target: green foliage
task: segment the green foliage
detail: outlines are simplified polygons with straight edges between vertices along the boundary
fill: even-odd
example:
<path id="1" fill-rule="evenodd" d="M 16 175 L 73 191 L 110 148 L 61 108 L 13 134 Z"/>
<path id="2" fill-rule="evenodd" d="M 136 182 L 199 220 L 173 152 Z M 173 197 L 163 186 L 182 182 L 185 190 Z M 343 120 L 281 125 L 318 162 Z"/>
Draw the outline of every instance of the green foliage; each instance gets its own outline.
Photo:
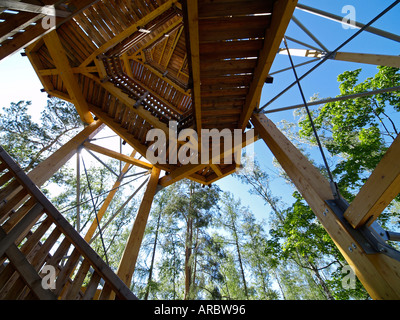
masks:
<path id="1" fill-rule="evenodd" d="M 17 103 L 12 103 L 9 107 L 3 108 L 3 113 L 0 114 L 0 143 L 4 148 L 16 161 L 24 170 L 29 171 L 55 151 L 71 137 L 75 135 L 78 130 L 82 130 L 83 125 L 73 105 L 55 98 L 50 98 L 41 114 L 39 124 L 34 121 L 29 113 L 30 102 L 21 101 Z"/>
<path id="2" fill-rule="evenodd" d="M 314 120 L 325 148 L 334 156 L 339 157 L 338 162 L 332 173 L 338 178 L 339 186 L 343 194 L 350 200 L 363 184 L 371 171 L 375 168 L 391 143 L 399 132 L 396 123 L 398 124 L 396 112 L 400 112 L 400 94 L 391 92 L 349 100 L 327 103 L 313 113 Z M 361 69 L 345 72 L 338 77 L 340 92 L 341 96 L 400 85 L 400 74 L 399 69 L 388 67 L 378 67 L 378 74 L 358 84 Z M 303 117 L 299 120 L 300 136 L 310 142 L 315 144 L 315 140 L 309 120 Z"/>

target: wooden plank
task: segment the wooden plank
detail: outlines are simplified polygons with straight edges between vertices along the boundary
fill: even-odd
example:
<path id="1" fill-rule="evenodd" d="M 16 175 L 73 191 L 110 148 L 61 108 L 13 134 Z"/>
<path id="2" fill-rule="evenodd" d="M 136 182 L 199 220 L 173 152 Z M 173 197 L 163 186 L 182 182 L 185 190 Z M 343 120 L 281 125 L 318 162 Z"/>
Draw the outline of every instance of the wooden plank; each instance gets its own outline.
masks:
<path id="1" fill-rule="evenodd" d="M 246 15 L 255 14 L 271 13 L 273 1 L 269 0 L 244 1 L 221 2 L 217 2 L 199 1 L 199 18 L 211 18 L 231 16 L 242 16 Z"/>
<path id="2" fill-rule="evenodd" d="M 263 40 L 251 40 L 219 42 L 213 42 L 203 43 L 200 47 L 200 57 L 202 62 L 208 60 L 223 59 L 235 58 L 254 57 L 258 57 L 259 52 L 262 48 L 263 44 Z"/>
<path id="3" fill-rule="evenodd" d="M 44 38 L 45 43 L 55 64 L 56 67 L 59 71 L 64 84 L 67 88 L 69 94 L 83 122 L 85 122 L 89 124 L 95 121 L 89 111 L 89 107 L 78 82 L 78 80 L 71 68 L 70 63 L 67 56 L 64 48 L 58 36 L 57 31 L 54 31 L 47 34 Z"/>
<path id="4" fill-rule="evenodd" d="M 400 192 L 400 168 L 399 164 L 400 150 L 400 136 L 399 134 L 367 181 L 361 189 L 359 193 L 349 206 L 345 213 L 345 217 L 355 229 L 367 223 L 369 225 L 378 218 L 383 211 Z"/>
<path id="5" fill-rule="evenodd" d="M 373 299 L 400 299 L 400 279 L 398 275 L 398 271 L 400 267 L 400 262 L 382 254 L 366 254 L 359 243 L 355 240 L 330 208 L 325 201 L 333 198 L 332 192 L 329 183 L 316 167 L 313 166 L 308 160 L 277 128 L 264 114 L 254 114 L 251 120 L 260 135 L 297 188 L 311 207 L 311 208 L 333 240 L 344 257 L 353 269 L 360 280 Z M 350 246 L 351 250 L 347 250 Z"/>
<path id="6" fill-rule="evenodd" d="M 160 15 L 172 7 L 178 0 L 168 0 L 163 4 L 158 7 L 142 18 L 131 25 L 122 32 L 120 33 L 93 52 L 93 53 L 82 62 L 81 66 L 86 66 L 90 64 L 98 55 L 102 54 L 110 49 L 122 41 L 130 36 L 138 30 L 138 27 L 142 27 L 153 20 Z"/>
<path id="7" fill-rule="evenodd" d="M 246 127 L 254 109 L 259 105 L 262 89 L 285 33 L 297 4 L 297 0 L 283 0 L 281 1 L 276 1 L 274 5 L 273 13 L 270 27 L 267 30 L 265 34 L 265 43 L 258 60 L 258 64 L 254 74 L 254 78 L 250 87 L 250 88 L 243 111 L 240 122 L 240 127 L 243 131 Z"/>
<path id="8" fill-rule="evenodd" d="M 269 24 L 270 16 L 253 16 L 251 17 L 244 17 L 222 18 L 216 19 L 200 20 L 199 29 L 200 41 L 202 44 L 208 42 L 239 39 L 262 38 L 265 36 L 265 30 Z"/>
<path id="9" fill-rule="evenodd" d="M 2 45 L 0 48 L 0 60 L 26 47 L 39 39 L 44 35 L 50 32 L 61 25 L 69 20 L 73 17 L 80 13 L 84 10 L 89 6 L 99 1 L 100 0 L 71 0 L 68 7 L 72 9 L 69 16 L 65 18 L 61 17 L 56 17 L 56 22 L 54 28 L 46 29 L 43 28 L 41 23 L 37 23 L 37 24 L 28 28 L 25 32 L 16 34 L 13 39 L 2 43 Z"/>
<path id="10" fill-rule="evenodd" d="M 156 193 L 160 172 L 161 171 L 154 166 L 145 192 L 132 229 L 119 265 L 117 274 L 124 283 L 130 288 L 132 278 L 135 268 L 137 259 L 142 242 L 148 218 L 154 197 Z"/>

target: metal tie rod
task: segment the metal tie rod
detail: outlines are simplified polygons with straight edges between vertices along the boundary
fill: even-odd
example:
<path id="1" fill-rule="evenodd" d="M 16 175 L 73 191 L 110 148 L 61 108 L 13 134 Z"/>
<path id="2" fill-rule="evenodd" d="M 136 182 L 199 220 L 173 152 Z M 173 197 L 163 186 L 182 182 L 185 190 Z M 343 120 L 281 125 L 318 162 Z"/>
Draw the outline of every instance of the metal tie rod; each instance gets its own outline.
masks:
<path id="1" fill-rule="evenodd" d="M 324 63 L 332 57 L 340 50 L 360 34 L 364 31 L 371 25 L 377 21 L 388 12 L 392 9 L 398 4 L 400 3 L 400 0 L 396 0 L 389 6 L 374 18 L 366 25 L 365 25 L 353 35 L 340 45 L 333 51 L 328 53 L 321 61 L 309 70 L 303 75 L 298 80 L 301 81 Z M 289 90 L 298 83 L 295 81 L 285 89 L 278 94 L 262 107 L 255 112 L 260 112 L 263 110 Z"/>
<path id="2" fill-rule="evenodd" d="M 332 102 L 355 99 L 357 98 L 379 94 L 384 93 L 396 91 L 400 91 L 400 86 L 396 86 L 394 87 L 379 89 L 371 91 L 367 91 L 355 94 L 348 95 L 331 98 L 324 99 L 308 102 L 307 103 L 308 106 L 312 106 L 324 104 Z M 304 107 L 304 104 L 297 104 L 299 105 L 294 105 L 292 106 L 263 111 L 264 114 L 266 114 L 284 111 L 296 109 Z"/>

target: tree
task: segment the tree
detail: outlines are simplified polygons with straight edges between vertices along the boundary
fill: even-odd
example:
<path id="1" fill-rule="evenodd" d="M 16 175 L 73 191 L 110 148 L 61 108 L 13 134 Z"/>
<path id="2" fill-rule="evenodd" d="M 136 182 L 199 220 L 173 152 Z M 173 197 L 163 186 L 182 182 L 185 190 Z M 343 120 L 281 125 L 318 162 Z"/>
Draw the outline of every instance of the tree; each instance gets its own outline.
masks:
<path id="1" fill-rule="evenodd" d="M 188 180 L 183 180 L 161 191 L 156 203 L 160 204 L 163 198 L 162 209 L 152 209 L 153 218 L 155 212 L 162 210 L 162 223 L 157 230 L 157 245 L 162 250 L 161 257 L 157 262 L 150 262 L 150 270 L 154 271 L 154 266 L 157 266 L 157 285 L 160 289 L 160 293 L 164 298 L 175 299 L 183 298 L 187 300 L 208 295 L 206 292 L 215 290 L 207 287 L 208 280 L 214 277 L 218 277 L 217 273 L 212 272 L 212 263 L 208 250 L 214 250 L 214 244 L 207 229 L 211 224 L 216 211 L 219 198 L 220 189 L 216 187 L 205 188 L 199 184 Z M 183 280 L 183 295 L 179 292 Z M 182 269 L 184 277 L 179 276 Z M 151 282 L 155 282 L 152 275 Z M 150 232 L 152 238 L 154 232 Z"/>
<path id="2" fill-rule="evenodd" d="M 73 104 L 55 98 L 51 98 L 41 113 L 39 124 L 33 121 L 28 109 L 32 102 L 19 101 L 18 103 L 12 103 L 8 108 L 3 108 L 3 112 L 0 116 L 0 142 L 4 148 L 27 173 L 51 154 L 55 152 L 58 148 L 83 128 L 83 124 L 80 119 Z"/>
<path id="3" fill-rule="evenodd" d="M 332 156 L 336 157 L 338 162 L 332 172 L 337 177 L 339 187 L 343 195 L 350 201 L 359 190 L 385 153 L 388 147 L 399 133 L 398 120 L 398 113 L 400 109 L 400 93 L 390 92 L 343 101 L 328 103 L 313 112 L 314 121 L 324 146 Z M 374 77 L 370 77 L 359 83 L 359 78 L 362 70 L 347 71 L 338 76 L 339 86 L 341 96 L 400 85 L 400 74 L 399 69 L 390 67 L 378 67 L 378 72 Z M 299 133 L 300 137 L 310 144 L 315 144 L 315 140 L 309 120 L 300 114 L 299 125 L 300 129 Z"/>
<path id="4" fill-rule="evenodd" d="M 278 298 L 278 293 L 271 288 L 272 284 L 271 274 L 273 274 L 273 268 L 271 262 L 271 257 L 267 251 L 268 242 L 267 241 L 267 235 L 262 225 L 266 222 L 258 223 L 253 214 L 246 208 L 243 214 L 241 228 L 246 239 L 246 243 L 244 245 L 244 255 L 252 271 L 252 278 L 254 278 L 255 298 L 262 300 L 270 300 Z"/>
<path id="5" fill-rule="evenodd" d="M 227 231 L 230 241 L 233 245 L 237 263 L 240 273 L 241 281 L 240 285 L 243 289 L 243 298 L 249 299 L 249 292 L 245 273 L 244 262 L 242 258 L 242 244 L 240 240 L 242 237 L 242 233 L 240 227 L 240 221 L 242 213 L 241 203 L 239 200 L 235 200 L 231 193 L 225 192 L 222 198 L 222 208 L 220 218 L 220 225 Z"/>

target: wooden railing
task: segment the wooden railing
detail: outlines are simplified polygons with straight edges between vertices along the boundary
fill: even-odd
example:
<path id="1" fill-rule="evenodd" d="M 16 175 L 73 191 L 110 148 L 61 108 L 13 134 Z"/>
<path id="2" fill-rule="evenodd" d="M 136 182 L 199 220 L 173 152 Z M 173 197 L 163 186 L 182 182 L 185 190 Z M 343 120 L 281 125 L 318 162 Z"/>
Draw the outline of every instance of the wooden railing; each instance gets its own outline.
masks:
<path id="1" fill-rule="evenodd" d="M 0 292 L 0 299 L 14 300 L 19 299 L 61 299 L 72 300 L 109 299 L 113 297 L 123 300 L 138 299 L 112 270 L 96 253 L 51 203 L 7 153 L 4 149 L 0 147 Z"/>

